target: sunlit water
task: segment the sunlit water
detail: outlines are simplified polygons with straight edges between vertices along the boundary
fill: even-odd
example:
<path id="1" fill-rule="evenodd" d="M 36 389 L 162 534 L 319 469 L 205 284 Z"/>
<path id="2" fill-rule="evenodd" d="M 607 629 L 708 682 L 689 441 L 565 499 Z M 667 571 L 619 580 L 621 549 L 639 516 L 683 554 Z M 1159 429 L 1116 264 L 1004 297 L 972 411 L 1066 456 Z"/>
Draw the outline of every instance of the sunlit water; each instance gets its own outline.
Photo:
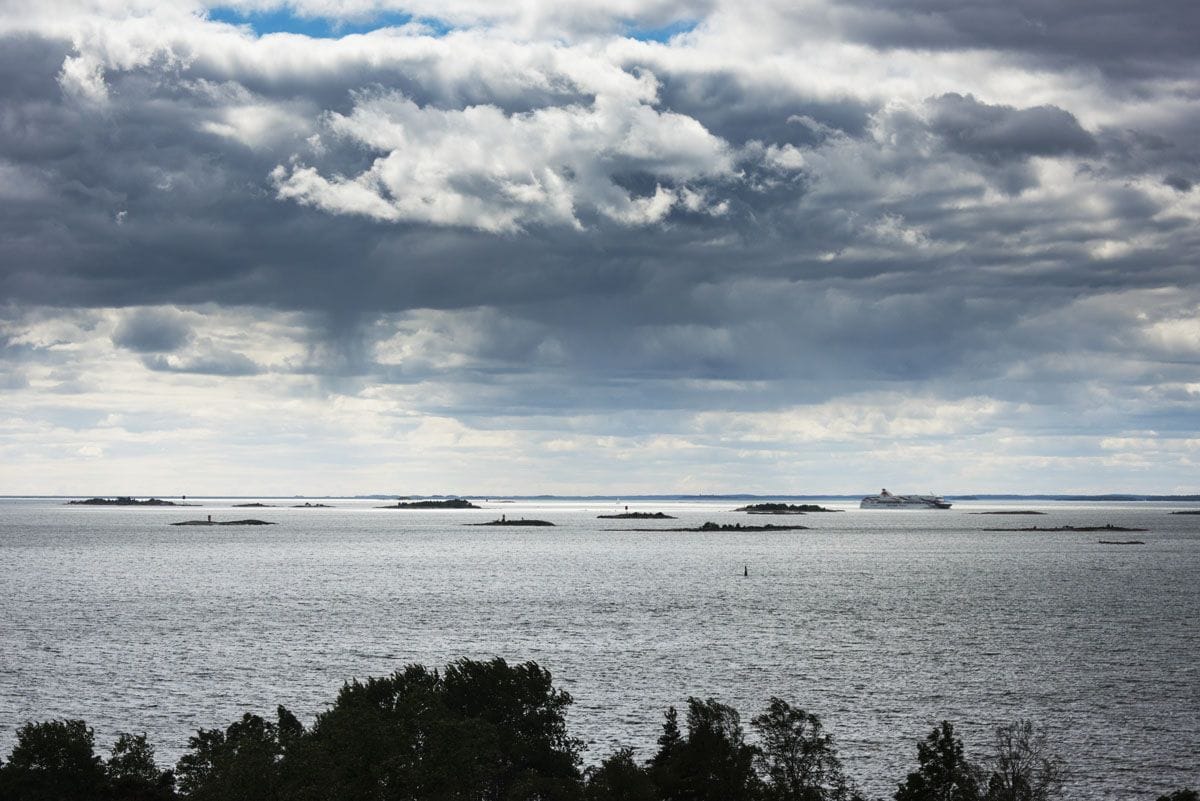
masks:
<path id="1" fill-rule="evenodd" d="M 1161 504 L 1019 504 L 1049 512 L 1039 517 L 971 515 L 1003 506 L 960 502 L 950 511 L 866 511 L 834 502 L 844 513 L 788 518 L 736 515 L 733 503 L 640 503 L 633 508 L 674 513 L 679 521 L 604 521 L 595 515 L 617 511 L 611 502 L 484 503 L 485 511 L 403 511 L 375 509 L 379 502 L 332 500 L 337 509 L 233 508 L 227 500 L 189 509 L 68 507 L 59 500 L 0 500 L 0 744 L 6 754 L 20 722 L 82 716 L 105 748 L 119 730 L 147 731 L 164 765 L 180 756 L 195 728 L 225 726 L 246 711 L 271 713 L 280 702 L 308 721 L 329 702 L 346 679 L 387 673 L 411 661 L 437 666 L 462 656 L 538 660 L 575 698 L 570 724 L 595 762 L 623 743 L 648 758 L 665 708 L 695 694 L 733 704 L 748 722 L 774 694 L 821 715 L 835 737 L 849 771 L 872 796 L 888 797 L 915 761 L 915 743 L 942 717 L 956 722 L 970 752 L 982 755 L 991 726 L 1023 716 L 1044 724 L 1072 771 L 1072 799 L 1145 799 L 1187 784 L 1200 787 L 1200 677 L 1196 668 L 1200 609 L 1200 516 L 1174 516 Z M 783 533 L 640 533 L 617 529 L 696 525 L 704 522 L 803 523 L 812 530 Z M 983 528 L 1107 524 L 1148 528 L 1139 534 L 984 532 Z M 217 520 L 256 517 L 278 522 L 269 528 L 187 528 L 167 524 L 212 514 Z M 557 527 L 534 529 L 465 527 L 501 515 L 550 519 Z M 1100 545 L 1098 539 L 1144 539 L 1140 546 Z"/>

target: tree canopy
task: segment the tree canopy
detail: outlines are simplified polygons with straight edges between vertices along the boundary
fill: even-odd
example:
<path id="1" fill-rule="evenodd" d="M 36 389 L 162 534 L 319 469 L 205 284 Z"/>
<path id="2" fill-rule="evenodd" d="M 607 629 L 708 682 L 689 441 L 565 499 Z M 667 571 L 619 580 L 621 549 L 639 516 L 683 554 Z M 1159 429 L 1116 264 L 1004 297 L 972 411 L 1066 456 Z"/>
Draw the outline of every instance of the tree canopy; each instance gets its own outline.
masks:
<path id="1" fill-rule="evenodd" d="M 0 801 L 862 801 L 820 717 L 777 697 L 744 728 L 737 710 L 715 699 L 688 698 L 683 716 L 673 706 L 665 712 L 656 751 L 642 763 L 631 748 L 621 748 L 585 770 L 581 769 L 583 745 L 568 732 L 566 714 L 573 698 L 553 684 L 551 673 L 532 661 L 513 665 L 500 658 L 484 661 L 461 659 L 437 671 L 415 663 L 386 676 L 346 682 L 331 705 L 307 727 L 283 706 L 268 718 L 248 712 L 225 728 L 199 729 L 173 771 L 160 769 L 145 734 L 120 733 L 105 759 L 96 753 L 94 732 L 81 720 L 30 721 L 17 729 L 15 746 L 0 766 Z M 917 766 L 897 787 L 894 801 L 1051 801 L 1062 797 L 1065 770 L 1048 734 L 1024 720 L 999 726 L 982 760 L 971 761 L 951 723 L 945 720 L 917 744 Z M 1179 789 L 1157 801 L 1200 801 L 1191 789 Z"/>

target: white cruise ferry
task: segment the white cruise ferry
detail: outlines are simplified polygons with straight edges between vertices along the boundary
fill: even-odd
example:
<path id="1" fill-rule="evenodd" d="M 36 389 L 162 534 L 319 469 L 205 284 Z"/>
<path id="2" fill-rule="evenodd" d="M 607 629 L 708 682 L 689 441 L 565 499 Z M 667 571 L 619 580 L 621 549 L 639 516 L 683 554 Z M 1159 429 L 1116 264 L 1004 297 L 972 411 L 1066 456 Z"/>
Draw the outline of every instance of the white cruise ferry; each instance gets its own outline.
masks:
<path id="1" fill-rule="evenodd" d="M 883 488 L 880 494 L 863 498 L 860 504 L 860 508 L 867 509 L 873 508 L 882 509 L 949 509 L 952 505 L 939 496 L 901 495 L 894 495 Z"/>

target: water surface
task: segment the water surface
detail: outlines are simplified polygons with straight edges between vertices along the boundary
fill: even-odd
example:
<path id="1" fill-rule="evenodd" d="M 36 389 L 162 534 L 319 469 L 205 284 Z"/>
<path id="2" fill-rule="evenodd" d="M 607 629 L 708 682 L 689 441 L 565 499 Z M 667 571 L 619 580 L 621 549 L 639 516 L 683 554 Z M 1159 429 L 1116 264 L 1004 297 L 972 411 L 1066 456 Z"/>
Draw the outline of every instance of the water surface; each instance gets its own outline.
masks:
<path id="1" fill-rule="evenodd" d="M 0 745 L 7 754 L 15 727 L 29 719 L 85 717 L 105 748 L 119 730 L 147 731 L 164 764 L 180 756 L 195 728 L 225 726 L 246 711 L 270 713 L 279 702 L 309 721 L 349 678 L 384 674 L 413 661 L 437 666 L 462 656 L 538 660 L 575 696 L 571 728 L 589 744 L 587 759 L 597 761 L 621 743 L 650 756 L 664 708 L 695 694 L 735 705 L 747 721 L 775 694 L 820 715 L 837 740 L 848 769 L 871 795 L 888 796 L 915 762 L 915 743 L 942 717 L 956 722 L 969 750 L 981 754 L 990 726 L 1024 716 L 1046 725 L 1073 771 L 1072 799 L 1140 799 L 1200 780 L 1200 678 L 1196 670 L 1200 517 L 1168 515 L 1169 504 L 1021 503 L 1049 513 L 1038 517 L 971 515 L 1000 504 L 959 503 L 949 511 L 875 511 L 831 501 L 843 513 L 786 518 L 738 515 L 728 502 L 642 503 L 631 508 L 676 514 L 679 521 L 598 521 L 618 508 L 609 502 L 484 503 L 485 511 L 376 510 L 377 502 L 329 500 L 334 509 L 271 509 L 232 509 L 232 501 L 205 501 L 201 508 L 64 507 L 62 500 L 0 500 Z M 801 522 L 812 530 L 774 533 L 640 533 L 625 529 L 706 522 Z M 1107 524 L 1147 527 L 1139 534 L 987 532 L 983 528 Z M 271 527 L 172 527 L 168 523 L 211 515 L 216 519 L 257 517 L 278 522 Z M 540 529 L 466 527 L 501 515 L 549 518 L 557 527 Z M 1144 539 L 1142 546 L 1103 546 L 1098 539 Z"/>

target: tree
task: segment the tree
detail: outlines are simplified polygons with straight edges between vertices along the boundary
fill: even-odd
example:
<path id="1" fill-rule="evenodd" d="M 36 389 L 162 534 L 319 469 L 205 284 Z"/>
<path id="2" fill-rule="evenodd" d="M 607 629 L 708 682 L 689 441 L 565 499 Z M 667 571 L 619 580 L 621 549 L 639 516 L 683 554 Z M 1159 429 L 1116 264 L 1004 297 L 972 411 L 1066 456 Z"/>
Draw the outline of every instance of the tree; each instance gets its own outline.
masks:
<path id="1" fill-rule="evenodd" d="M 687 739 L 679 738 L 674 709 L 668 711 L 663 734 L 659 739 L 660 751 L 651 761 L 652 773 L 660 798 L 670 801 L 738 801 L 755 797 L 758 789 L 757 778 L 753 770 L 755 748 L 746 743 L 738 711 L 713 699 L 704 700 L 688 698 Z"/>
<path id="2" fill-rule="evenodd" d="M 977 801 L 980 794 L 981 769 L 966 760 L 961 740 L 954 736 L 953 726 L 947 721 L 943 721 L 939 727 L 935 727 L 924 741 L 917 744 L 919 769 L 909 774 L 904 783 L 900 785 L 894 797 L 896 801 Z"/>
<path id="3" fill-rule="evenodd" d="M 106 767 L 106 771 L 110 779 L 144 783 L 154 785 L 159 781 L 160 772 L 154 760 L 154 750 L 147 740 L 145 734 L 136 735 L 121 733 L 113 746 Z"/>
<path id="4" fill-rule="evenodd" d="M 659 750 L 649 763 L 653 766 L 657 766 L 668 762 L 675 754 L 683 742 L 682 736 L 678 723 L 678 714 L 675 706 L 670 706 L 664 714 L 664 721 L 662 725 L 662 733 L 657 740 Z"/>
<path id="5" fill-rule="evenodd" d="M 225 731 L 200 729 L 189 741 L 190 752 L 179 760 L 176 771 L 181 791 L 195 801 L 269 801 L 277 797 L 278 776 L 278 762 L 282 752 L 278 734 L 279 726 L 247 712 L 240 720 L 230 725 Z"/>
<path id="6" fill-rule="evenodd" d="M 570 695 L 554 687 L 550 673 L 532 662 L 513 666 L 498 658 L 487 662 L 459 660 L 440 672 L 413 664 L 387 677 L 346 683 L 332 708 L 319 715 L 311 731 L 287 734 L 281 717 L 279 729 L 284 752 L 280 765 L 281 797 L 298 801 L 313 799 L 394 799 L 506 801 L 510 799 L 576 799 L 581 788 L 579 743 L 566 733 L 565 711 L 571 702 Z"/>
<path id="7" fill-rule="evenodd" d="M 101 759 L 94 752 L 94 731 L 81 720 L 54 720 L 38 723 L 28 722 L 17 730 L 17 741 L 3 770 L 0 792 L 7 801 L 93 801 L 104 796 L 107 791 L 107 781 Z"/>
<path id="8" fill-rule="evenodd" d="M 632 749 L 624 748 L 601 762 L 600 766 L 589 768 L 585 773 L 586 784 L 584 798 L 588 801 L 656 801 L 655 787 L 649 769 L 639 765 L 634 761 Z"/>
<path id="9" fill-rule="evenodd" d="M 765 780 L 765 796 L 778 801 L 846 801 L 854 796 L 851 785 L 844 772 L 831 736 L 824 733 L 818 716 L 792 707 L 781 699 L 772 697 L 765 713 L 754 718 L 750 723 L 758 734 L 760 742 L 754 761 Z"/>
<path id="10" fill-rule="evenodd" d="M 1045 801 L 1060 797 L 1065 777 L 1064 761 L 1049 751 L 1048 739 L 1045 733 L 1036 731 L 1032 721 L 1020 720 L 997 728 L 994 733 L 993 752 L 986 764 L 990 774 L 984 801 Z"/>
<path id="11" fill-rule="evenodd" d="M 144 734 L 136 735 L 121 733 L 113 746 L 105 768 L 110 785 L 112 796 L 119 801 L 154 801 L 173 798 L 174 775 L 169 771 L 160 771 L 154 760 L 154 750 Z"/>
<path id="12" fill-rule="evenodd" d="M 318 716 L 310 731 L 289 744 L 281 764 L 281 775 L 287 799 L 372 799 L 400 795 L 405 787 L 414 795 L 428 790 L 418 785 L 416 774 L 422 770 L 427 774 L 433 769 L 421 761 L 419 749 L 422 738 L 420 721 L 438 713 L 436 689 L 440 682 L 439 674 L 419 665 L 411 665 L 389 676 L 350 681 L 343 685 L 332 707 Z"/>
<path id="13" fill-rule="evenodd" d="M 515 792 L 521 795 L 560 796 L 575 788 L 580 780 L 580 742 L 568 735 L 564 713 L 573 701 L 568 692 L 554 688 L 551 673 L 533 662 L 510 666 L 501 657 L 486 662 L 462 659 L 445 667 L 442 681 L 442 695 L 447 712 L 457 721 L 468 722 L 478 735 L 491 738 L 498 758 L 491 797 L 506 798 Z"/>

